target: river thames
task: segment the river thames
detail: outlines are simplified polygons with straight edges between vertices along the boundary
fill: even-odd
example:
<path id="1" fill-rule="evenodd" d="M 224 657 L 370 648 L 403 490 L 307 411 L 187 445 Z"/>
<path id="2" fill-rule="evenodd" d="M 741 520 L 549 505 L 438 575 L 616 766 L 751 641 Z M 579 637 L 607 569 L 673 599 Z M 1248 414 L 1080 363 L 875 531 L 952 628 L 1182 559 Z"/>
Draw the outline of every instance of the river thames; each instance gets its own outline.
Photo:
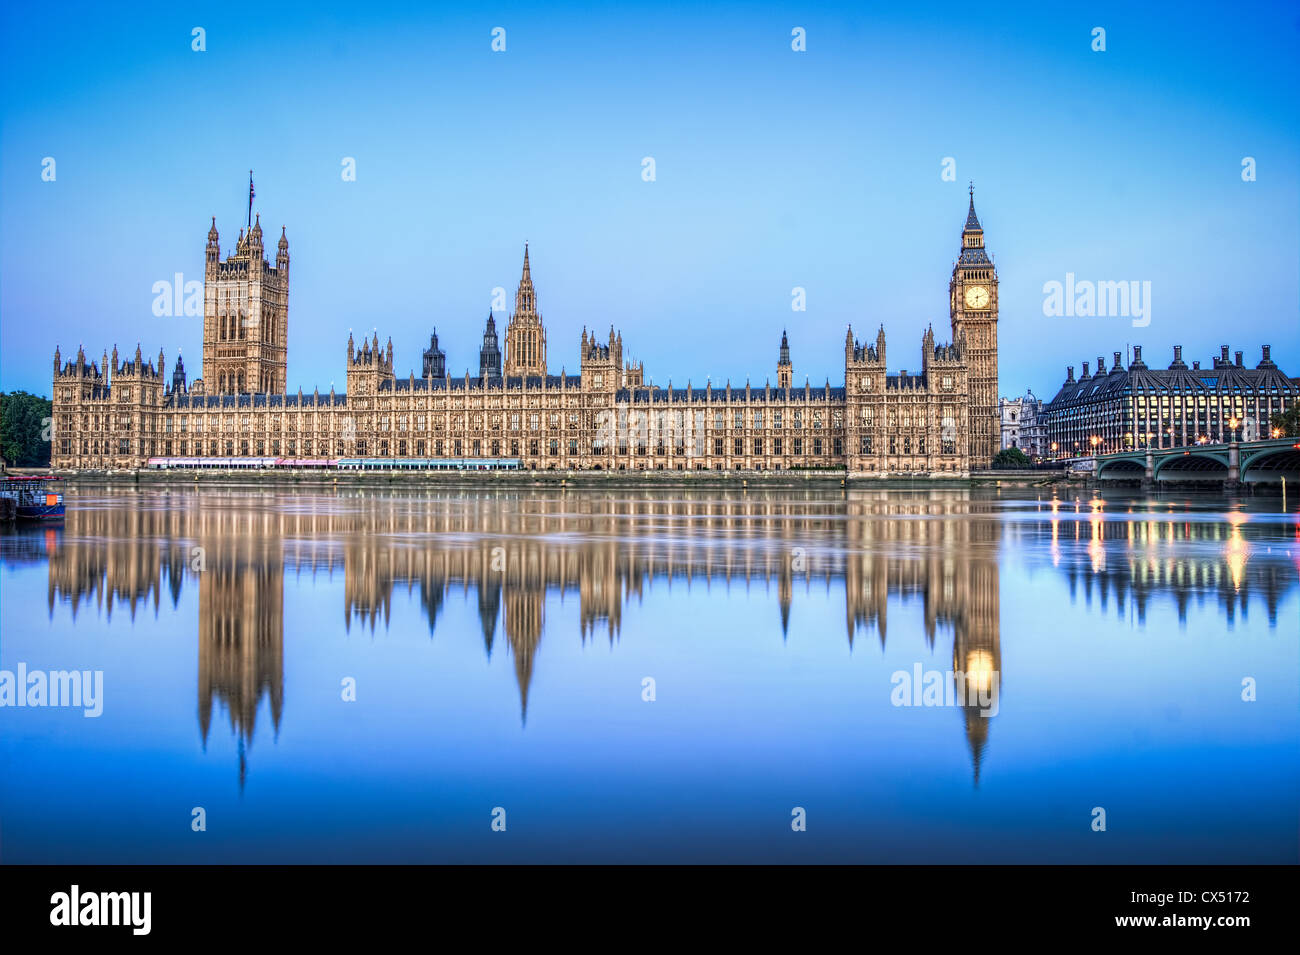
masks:
<path id="1" fill-rule="evenodd" d="M 1275 498 L 1220 499 L 1113 491 L 841 490 L 217 490 L 71 489 L 65 523 L 0 533 L 0 671 L 103 673 L 95 706 L 7 705 L 0 709 L 0 859 L 7 863 L 420 862 L 1050 862 L 1197 863 L 1296 862 L 1300 792 L 1299 600 L 1300 524 Z"/>

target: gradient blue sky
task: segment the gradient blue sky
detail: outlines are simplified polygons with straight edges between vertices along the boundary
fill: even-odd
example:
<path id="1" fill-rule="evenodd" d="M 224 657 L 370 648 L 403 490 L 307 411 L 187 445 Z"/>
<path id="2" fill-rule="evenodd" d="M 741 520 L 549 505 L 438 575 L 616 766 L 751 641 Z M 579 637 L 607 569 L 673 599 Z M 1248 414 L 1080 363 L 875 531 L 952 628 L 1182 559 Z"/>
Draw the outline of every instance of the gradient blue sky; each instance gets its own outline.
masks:
<path id="1" fill-rule="evenodd" d="M 1178 4 L 1139 10 L 1126 3 L 890 6 L 786 4 L 591 6 L 279 3 L 255 5 L 8 5 L 0 16 L 0 388 L 49 393 L 52 349 L 166 351 L 169 365 L 182 347 L 192 377 L 199 372 L 201 320 L 154 317 L 152 283 L 180 273 L 201 280 L 205 235 L 213 214 L 228 250 L 243 222 L 250 167 L 267 232 L 288 226 L 291 254 L 289 387 L 343 387 L 347 330 L 392 336 L 399 375 L 420 367 L 419 352 L 435 324 L 453 373 L 473 370 L 493 286 L 515 287 L 528 238 L 552 372 L 577 370 L 580 329 L 617 327 L 656 384 L 774 378 L 781 328 L 789 327 L 796 380 L 842 382 L 844 324 L 865 338 L 885 323 L 891 369 L 917 368 L 923 328 L 948 338 L 947 288 L 971 180 L 1001 280 L 1001 391 L 1054 394 L 1066 366 L 1139 343 L 1163 365 L 1174 342 L 1204 359 L 1225 342 L 1255 362 L 1265 341 L 1288 373 L 1300 373 L 1299 15 L 1295 3 Z M 1151 281 L 1152 323 L 1141 330 L 1123 318 L 1044 318 L 1042 284 L 1070 271 L 1082 279 Z M 807 29 L 807 53 L 790 51 L 791 27 Z M 807 312 L 791 312 L 791 287 L 807 288 Z M 507 52 L 490 51 L 490 30 L 507 28 Z M 207 52 L 190 51 L 192 27 L 207 29 Z M 1257 159 L 1258 181 L 1241 181 L 1242 156 Z M 655 157 L 658 181 L 641 181 L 641 157 Z M 1107 52 L 1091 51 L 1092 27 L 1107 29 Z M 357 181 L 341 181 L 342 157 L 356 157 Z M 956 158 L 957 182 L 941 181 L 941 159 Z M 41 181 L 44 156 L 57 159 L 57 181 Z"/>

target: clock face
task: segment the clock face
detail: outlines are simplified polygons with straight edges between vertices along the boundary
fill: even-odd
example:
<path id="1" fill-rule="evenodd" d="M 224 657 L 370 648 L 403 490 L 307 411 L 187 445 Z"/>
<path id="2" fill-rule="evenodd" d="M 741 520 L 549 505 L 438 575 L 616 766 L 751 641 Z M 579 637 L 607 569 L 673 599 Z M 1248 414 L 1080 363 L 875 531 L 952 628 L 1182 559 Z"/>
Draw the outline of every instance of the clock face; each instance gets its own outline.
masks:
<path id="1" fill-rule="evenodd" d="M 976 286 L 968 287 L 965 292 L 965 303 L 968 308 L 977 309 L 982 309 L 988 306 L 990 299 L 989 291 L 985 286 Z"/>

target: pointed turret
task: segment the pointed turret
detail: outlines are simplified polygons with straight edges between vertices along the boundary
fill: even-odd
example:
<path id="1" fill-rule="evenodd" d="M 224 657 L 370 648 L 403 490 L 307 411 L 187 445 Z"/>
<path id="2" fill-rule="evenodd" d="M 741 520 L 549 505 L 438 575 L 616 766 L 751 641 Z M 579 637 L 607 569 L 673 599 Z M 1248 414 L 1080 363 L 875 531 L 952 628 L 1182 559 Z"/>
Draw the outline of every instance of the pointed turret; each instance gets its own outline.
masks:
<path id="1" fill-rule="evenodd" d="M 219 233 L 215 224 L 215 216 L 213 216 L 211 226 L 207 236 L 207 242 L 205 256 L 205 261 L 208 266 L 215 268 L 220 259 Z"/>
<path id="2" fill-rule="evenodd" d="M 172 381 L 172 390 L 174 394 L 183 394 L 187 392 L 187 379 L 182 356 L 178 351 L 178 355 L 173 374 Z"/>
<path id="3" fill-rule="evenodd" d="M 779 356 L 777 368 L 778 387 L 785 389 L 791 388 L 792 374 L 792 366 L 789 345 L 786 330 L 783 329 L 779 352 Z"/>
<path id="4" fill-rule="evenodd" d="M 493 315 L 490 309 L 486 323 L 480 353 L 480 365 L 479 374 L 485 387 L 491 381 L 499 381 L 503 373 L 501 353 Z"/>
<path id="5" fill-rule="evenodd" d="M 429 379 L 443 379 L 447 377 L 446 360 L 446 352 L 439 348 L 436 327 L 431 334 L 429 348 L 423 352 L 422 377 Z"/>

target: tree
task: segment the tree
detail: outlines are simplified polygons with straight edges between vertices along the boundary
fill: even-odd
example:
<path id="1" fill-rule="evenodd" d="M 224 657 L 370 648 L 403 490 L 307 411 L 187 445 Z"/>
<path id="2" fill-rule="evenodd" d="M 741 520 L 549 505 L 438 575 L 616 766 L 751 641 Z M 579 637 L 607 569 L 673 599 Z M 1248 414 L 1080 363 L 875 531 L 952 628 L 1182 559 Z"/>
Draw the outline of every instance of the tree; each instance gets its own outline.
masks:
<path id="1" fill-rule="evenodd" d="M 1030 461 L 1021 449 L 1013 447 L 1001 450 L 993 457 L 992 467 L 996 469 L 1006 468 L 1011 469 L 1026 468 L 1030 466 Z"/>
<path id="2" fill-rule="evenodd" d="M 1272 415 L 1270 422 L 1270 437 L 1272 429 L 1280 429 L 1282 437 L 1300 437 L 1300 402 L 1293 402 L 1286 411 Z"/>
<path id="3" fill-rule="evenodd" d="M 48 399 L 22 391 L 0 394 L 0 455 L 8 465 L 19 467 L 37 467 L 48 466 L 51 460 L 50 425 L 52 418 L 52 402 Z"/>

